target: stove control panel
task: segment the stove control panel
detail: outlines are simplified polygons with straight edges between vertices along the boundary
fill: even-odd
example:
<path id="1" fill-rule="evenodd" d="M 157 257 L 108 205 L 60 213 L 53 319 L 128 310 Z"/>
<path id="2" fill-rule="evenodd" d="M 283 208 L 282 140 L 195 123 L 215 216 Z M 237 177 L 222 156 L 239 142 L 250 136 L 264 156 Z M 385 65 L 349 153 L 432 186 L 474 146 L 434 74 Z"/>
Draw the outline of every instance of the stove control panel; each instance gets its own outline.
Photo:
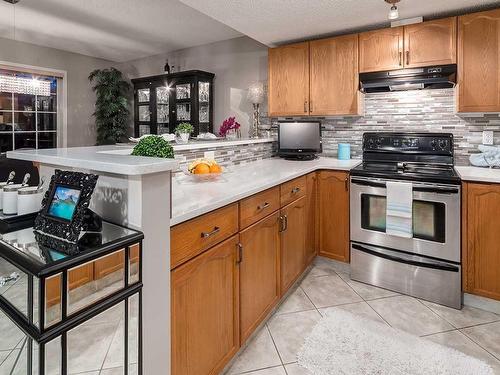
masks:
<path id="1" fill-rule="evenodd" d="M 453 156 L 453 138 L 452 134 L 430 133 L 366 133 L 363 136 L 363 151 L 374 152 L 381 152 L 406 153 L 410 152 L 415 153 L 423 153 L 445 155 Z"/>

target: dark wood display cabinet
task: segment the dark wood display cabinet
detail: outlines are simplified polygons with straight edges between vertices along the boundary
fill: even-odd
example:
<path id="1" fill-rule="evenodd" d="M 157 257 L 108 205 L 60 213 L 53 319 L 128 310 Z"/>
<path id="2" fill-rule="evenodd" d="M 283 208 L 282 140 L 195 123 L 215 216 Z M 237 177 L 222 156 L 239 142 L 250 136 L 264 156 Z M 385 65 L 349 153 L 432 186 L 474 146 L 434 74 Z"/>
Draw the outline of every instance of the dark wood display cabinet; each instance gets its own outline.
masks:
<path id="1" fill-rule="evenodd" d="M 213 81 L 215 74 L 197 70 L 188 71 L 172 73 L 133 79 L 134 91 L 134 130 L 136 138 L 145 134 L 156 134 L 173 133 L 178 123 L 189 122 L 194 128 L 194 135 L 205 132 L 213 132 Z"/>

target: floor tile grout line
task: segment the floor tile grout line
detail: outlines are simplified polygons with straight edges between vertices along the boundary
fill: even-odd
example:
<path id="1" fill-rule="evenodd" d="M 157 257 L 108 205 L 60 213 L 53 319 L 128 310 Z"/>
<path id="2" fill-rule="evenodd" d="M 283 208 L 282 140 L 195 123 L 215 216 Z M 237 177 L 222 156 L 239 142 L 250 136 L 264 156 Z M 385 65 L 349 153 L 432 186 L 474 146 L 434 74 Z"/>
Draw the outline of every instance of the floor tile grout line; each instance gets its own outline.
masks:
<path id="1" fill-rule="evenodd" d="M 442 331 L 435 332 L 423 335 L 418 336 L 418 337 L 425 338 L 435 335 L 446 333 L 448 333 L 452 332 L 459 331 L 459 329 L 455 328 L 451 329 Z"/>
<path id="2" fill-rule="evenodd" d="M 415 298 L 420 304 L 424 306 L 428 309 L 435 315 L 441 319 L 442 319 L 456 329 L 460 329 L 457 327 L 447 319 L 439 314 L 439 313 L 435 311 L 430 307 L 423 303 L 419 298 L 413 297 L 411 298 Z"/>
<path id="3" fill-rule="evenodd" d="M 270 328 L 268 325 L 268 322 L 266 322 L 265 326 L 270 336 L 273 343 L 273 345 L 277 353 L 281 363 L 282 366 L 283 364 L 283 360 L 281 354 L 278 349 L 275 341 Z"/>
<path id="4" fill-rule="evenodd" d="M 260 371 L 274 368 L 278 368 L 280 367 L 284 368 L 284 365 L 282 364 L 280 365 L 270 366 L 257 369 L 250 370 L 242 372 L 240 372 L 233 375 L 240 375 L 251 374 L 255 372 L 259 372 Z"/>
<path id="5" fill-rule="evenodd" d="M 318 308 L 314 303 L 310 297 L 302 287 L 300 284 L 299 287 L 302 291 L 306 297 L 310 302 L 316 311 L 317 310 L 319 313 Z M 321 316 L 321 313 L 320 314 Z"/>
<path id="6" fill-rule="evenodd" d="M 473 342 L 481 348 L 491 355 L 496 359 L 499 361 L 500 361 L 500 357 L 499 357 L 491 352 L 486 348 L 484 347 L 478 342 L 473 338 L 469 336 L 466 332 L 462 332 L 462 330 L 460 329 L 457 330 L 462 333 L 464 335 L 471 341 Z"/>

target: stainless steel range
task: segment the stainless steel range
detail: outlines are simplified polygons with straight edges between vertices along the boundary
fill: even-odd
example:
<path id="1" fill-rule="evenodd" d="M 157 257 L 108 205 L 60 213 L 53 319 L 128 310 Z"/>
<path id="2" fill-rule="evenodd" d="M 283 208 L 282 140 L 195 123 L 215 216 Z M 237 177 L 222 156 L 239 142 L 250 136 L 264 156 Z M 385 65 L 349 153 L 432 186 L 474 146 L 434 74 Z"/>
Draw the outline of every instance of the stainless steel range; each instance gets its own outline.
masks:
<path id="1" fill-rule="evenodd" d="M 364 133 L 363 138 L 363 163 L 351 171 L 350 209 L 351 251 L 351 278 L 363 282 L 396 291 L 455 308 L 461 308 L 462 297 L 461 288 L 460 217 L 460 180 L 453 167 L 453 138 L 452 134 L 432 133 Z M 404 236 L 387 233 L 387 185 L 395 186 L 394 182 L 403 182 L 404 187 L 411 188 L 408 206 L 409 234 Z"/>

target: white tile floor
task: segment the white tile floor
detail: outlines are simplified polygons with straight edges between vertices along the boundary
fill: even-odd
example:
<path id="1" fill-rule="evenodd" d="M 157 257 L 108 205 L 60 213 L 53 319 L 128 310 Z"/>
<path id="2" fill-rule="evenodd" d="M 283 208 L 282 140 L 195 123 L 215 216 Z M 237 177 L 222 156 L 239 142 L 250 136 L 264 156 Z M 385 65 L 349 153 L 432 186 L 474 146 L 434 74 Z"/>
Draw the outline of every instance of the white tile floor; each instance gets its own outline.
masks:
<path id="1" fill-rule="evenodd" d="M 281 305 L 270 319 L 252 339 L 227 370 L 228 375 L 244 374 L 251 375 L 306 375 L 311 374 L 296 363 L 296 355 L 302 345 L 304 340 L 321 316 L 335 309 L 343 309 L 355 314 L 379 321 L 416 335 L 423 336 L 432 341 L 451 347 L 489 363 L 496 373 L 500 375 L 500 315 L 466 306 L 460 311 L 350 280 L 348 265 L 318 257 L 309 273 Z"/>

